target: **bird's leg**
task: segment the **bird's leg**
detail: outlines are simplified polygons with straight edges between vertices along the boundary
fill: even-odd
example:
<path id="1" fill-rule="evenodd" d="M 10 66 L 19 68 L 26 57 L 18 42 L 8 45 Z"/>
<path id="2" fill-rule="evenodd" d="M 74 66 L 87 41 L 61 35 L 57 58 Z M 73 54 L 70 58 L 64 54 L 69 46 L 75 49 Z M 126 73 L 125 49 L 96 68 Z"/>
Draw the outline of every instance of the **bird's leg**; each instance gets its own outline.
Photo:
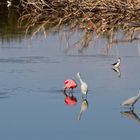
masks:
<path id="1" fill-rule="evenodd" d="M 85 99 L 87 99 L 87 93 L 85 96 Z"/>
<path id="2" fill-rule="evenodd" d="M 132 112 L 134 109 L 134 105 L 132 105 Z"/>
<path id="3" fill-rule="evenodd" d="M 73 93 L 73 88 L 70 88 L 70 92 Z"/>
<path id="4" fill-rule="evenodd" d="M 84 95 L 82 93 L 82 101 L 84 99 Z"/>
<path id="5" fill-rule="evenodd" d="M 69 88 L 68 91 L 69 97 L 71 93 L 70 89 Z"/>
<path id="6" fill-rule="evenodd" d="M 72 92 L 73 94 L 73 89 L 71 88 L 69 88 L 68 92 L 69 96 L 73 96 L 73 95 Z"/>
<path id="7" fill-rule="evenodd" d="M 65 86 L 63 92 L 66 93 L 66 89 Z"/>
<path id="8" fill-rule="evenodd" d="M 129 107 L 130 111 L 134 111 L 134 105 L 132 105 L 131 107 L 130 105 L 130 109 Z"/>
<path id="9" fill-rule="evenodd" d="M 82 100 L 87 99 L 87 93 L 86 95 L 82 94 L 82 99 L 84 99 Z"/>

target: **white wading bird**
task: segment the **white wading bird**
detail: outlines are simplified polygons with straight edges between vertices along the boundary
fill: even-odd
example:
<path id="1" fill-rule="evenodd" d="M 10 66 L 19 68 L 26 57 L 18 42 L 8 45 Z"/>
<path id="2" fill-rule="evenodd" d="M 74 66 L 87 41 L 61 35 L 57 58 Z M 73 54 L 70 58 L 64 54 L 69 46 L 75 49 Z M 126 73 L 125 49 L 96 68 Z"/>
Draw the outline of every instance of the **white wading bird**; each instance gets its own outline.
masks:
<path id="1" fill-rule="evenodd" d="M 80 81 L 81 85 L 81 91 L 83 95 L 87 95 L 88 91 L 88 87 L 87 83 L 82 80 L 81 77 L 81 75 L 78 71 L 77 75 Z M 83 96 L 82 95 L 82 97 L 83 97 Z"/>
<path id="2" fill-rule="evenodd" d="M 117 61 L 118 62 L 116 62 L 112 64 L 113 66 L 113 68 L 119 68 L 120 66 L 121 60 L 120 56 Z"/>
<path id="3" fill-rule="evenodd" d="M 7 1 L 7 7 L 9 7 L 13 4 L 12 3 L 11 1 Z"/>
<path id="4" fill-rule="evenodd" d="M 132 108 L 131 107 L 132 111 L 134 109 L 134 105 L 138 100 L 140 97 L 140 89 L 138 94 L 139 95 L 137 95 L 126 100 L 121 103 L 121 106 L 126 107 L 131 106 Z"/>

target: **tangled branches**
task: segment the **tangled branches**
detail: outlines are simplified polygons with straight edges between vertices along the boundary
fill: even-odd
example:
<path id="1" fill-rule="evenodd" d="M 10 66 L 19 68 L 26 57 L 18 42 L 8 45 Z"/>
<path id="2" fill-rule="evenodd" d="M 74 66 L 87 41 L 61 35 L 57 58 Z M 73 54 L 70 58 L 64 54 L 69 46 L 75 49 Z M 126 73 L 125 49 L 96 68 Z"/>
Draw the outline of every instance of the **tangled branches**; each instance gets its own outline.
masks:
<path id="1" fill-rule="evenodd" d="M 97 37 L 105 35 L 109 37 L 111 41 L 110 43 L 117 42 L 117 41 L 112 40 L 114 39 L 114 35 L 117 30 L 121 29 L 130 40 L 136 39 L 139 34 L 140 30 L 140 17 L 139 19 L 140 11 L 140 0 L 21 0 L 21 4 L 23 8 L 23 12 L 20 21 L 26 25 L 27 29 L 33 29 L 33 33 L 32 36 L 36 34 L 37 32 L 42 31 L 43 31 L 46 36 L 46 31 L 57 31 L 61 29 L 62 28 L 66 28 L 66 27 L 70 30 L 68 31 L 82 30 L 84 31 L 83 38 L 82 43 L 84 39 L 83 47 L 88 46 L 88 42 L 92 39 L 93 34 L 96 34 L 96 39 Z"/>

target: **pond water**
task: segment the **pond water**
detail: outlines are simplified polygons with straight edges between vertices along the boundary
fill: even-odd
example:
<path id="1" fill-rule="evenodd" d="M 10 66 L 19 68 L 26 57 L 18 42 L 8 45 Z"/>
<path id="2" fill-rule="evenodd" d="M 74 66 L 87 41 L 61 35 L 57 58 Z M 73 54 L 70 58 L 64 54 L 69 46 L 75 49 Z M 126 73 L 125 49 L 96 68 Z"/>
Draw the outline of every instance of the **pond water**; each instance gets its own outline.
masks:
<path id="1" fill-rule="evenodd" d="M 104 139 L 109 140 L 128 139 L 126 140 L 139 139 L 140 135 L 139 131 L 140 129 L 140 101 L 136 102 L 134 113 L 121 107 L 120 104 L 123 100 L 136 95 L 139 91 L 140 87 L 140 65 L 139 46 L 138 41 L 133 41 L 135 42 L 114 45 L 107 55 L 102 51 L 105 47 L 105 40 L 101 38 L 95 44 L 91 43 L 88 48 L 81 53 L 78 52 L 78 48 L 74 47 L 67 49 L 67 45 L 65 38 L 61 40 L 56 33 L 45 38 L 43 37 L 34 37 L 31 42 L 28 37 L 18 39 L 16 38 L 0 40 L 0 137 L 4 140 L 13 140 L 17 139 L 24 140 L 44 140 L 48 139 L 53 140 L 75 139 L 86 140 L 99 140 Z M 70 78 L 75 79 L 79 87 L 73 90 L 73 95 L 77 100 L 76 104 L 73 106 L 66 104 L 66 97 L 63 92 L 64 81 Z M 81 114 L 81 106 L 83 106 L 83 101 L 80 89 L 80 82 L 76 75 L 80 71 L 82 79 L 88 83 L 89 91 L 86 99 L 85 110 Z M 115 62 L 120 55 L 121 61 L 120 74 L 114 71 L 111 64 Z M 77 36 L 76 34 L 72 41 L 74 42 L 74 38 Z"/>

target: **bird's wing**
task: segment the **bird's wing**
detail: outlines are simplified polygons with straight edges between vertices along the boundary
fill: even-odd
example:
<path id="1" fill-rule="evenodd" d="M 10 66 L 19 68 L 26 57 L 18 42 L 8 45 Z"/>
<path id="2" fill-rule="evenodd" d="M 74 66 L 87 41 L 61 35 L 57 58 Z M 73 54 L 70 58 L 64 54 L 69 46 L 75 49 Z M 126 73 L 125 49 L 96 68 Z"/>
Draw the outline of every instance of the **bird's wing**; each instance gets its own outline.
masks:
<path id="1" fill-rule="evenodd" d="M 118 63 L 116 62 L 111 65 L 116 65 Z"/>
<path id="2" fill-rule="evenodd" d="M 128 106 L 133 104 L 134 102 L 135 104 L 136 97 L 134 97 L 136 96 L 132 97 L 124 101 L 123 101 L 121 105 L 124 106 Z"/>
<path id="3" fill-rule="evenodd" d="M 84 92 L 87 92 L 88 88 L 87 84 L 85 82 L 81 85 L 83 86 L 81 87 Z"/>
<path id="4" fill-rule="evenodd" d="M 119 61 L 116 62 L 112 64 L 113 66 L 117 64 L 118 62 Z"/>

